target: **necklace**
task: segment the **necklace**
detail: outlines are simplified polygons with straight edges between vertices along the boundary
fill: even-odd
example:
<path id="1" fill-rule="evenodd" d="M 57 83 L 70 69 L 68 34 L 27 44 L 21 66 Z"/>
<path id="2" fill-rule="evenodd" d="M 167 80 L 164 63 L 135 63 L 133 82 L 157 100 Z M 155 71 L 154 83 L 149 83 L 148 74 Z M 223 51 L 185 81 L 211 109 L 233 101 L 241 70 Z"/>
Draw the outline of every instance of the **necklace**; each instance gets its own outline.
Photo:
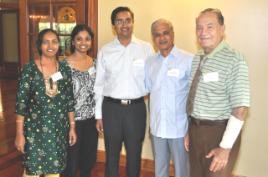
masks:
<path id="1" fill-rule="evenodd" d="M 46 94 L 50 97 L 53 97 L 57 95 L 58 93 L 58 86 L 57 81 L 54 82 L 52 78 L 50 77 L 52 76 L 45 76 L 43 69 L 43 66 L 40 58 L 39 62 L 40 60 L 40 65 L 42 74 L 43 76 L 45 87 Z M 55 60 L 56 68 L 56 73 L 58 70 L 58 64 Z"/>

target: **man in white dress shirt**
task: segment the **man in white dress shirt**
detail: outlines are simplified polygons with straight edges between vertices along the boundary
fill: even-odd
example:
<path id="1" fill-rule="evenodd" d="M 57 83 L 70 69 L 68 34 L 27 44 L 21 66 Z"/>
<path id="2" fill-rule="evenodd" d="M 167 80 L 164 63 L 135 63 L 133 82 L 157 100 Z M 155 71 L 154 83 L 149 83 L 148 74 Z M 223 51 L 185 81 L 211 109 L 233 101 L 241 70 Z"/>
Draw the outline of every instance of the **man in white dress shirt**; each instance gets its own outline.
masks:
<path id="1" fill-rule="evenodd" d="M 140 40 L 133 36 L 134 13 L 127 7 L 119 7 L 114 9 L 111 15 L 111 21 L 116 34 L 115 39 L 102 47 L 98 53 L 97 62 L 97 75 L 94 89 L 96 96 L 96 112 L 95 116 L 97 120 L 96 126 L 98 131 L 104 133 L 104 137 L 106 153 L 106 160 L 105 177 L 118 177 L 118 169 L 120 153 L 122 147 L 122 143 L 124 143 L 126 150 L 127 163 L 126 166 L 127 177 L 139 177 L 140 173 L 141 153 L 145 132 L 146 124 L 146 109 L 143 97 L 146 93 L 144 81 L 144 67 L 146 58 L 152 54 L 152 46 L 148 43 Z"/>
<path id="2" fill-rule="evenodd" d="M 175 168 L 175 177 L 189 177 L 188 155 L 184 146 L 184 137 L 187 137 L 188 121 L 186 111 L 186 102 L 189 88 L 188 83 L 191 71 L 192 55 L 178 48 L 174 44 L 174 31 L 171 22 L 164 19 L 159 19 L 154 22 L 151 27 L 152 37 L 156 47 L 158 48 L 159 52 L 149 58 L 146 62 L 145 71 L 146 87 L 150 93 L 150 127 L 152 138 L 155 161 L 155 173 L 156 177 L 169 177 L 169 165 L 171 157 L 172 157 Z"/>

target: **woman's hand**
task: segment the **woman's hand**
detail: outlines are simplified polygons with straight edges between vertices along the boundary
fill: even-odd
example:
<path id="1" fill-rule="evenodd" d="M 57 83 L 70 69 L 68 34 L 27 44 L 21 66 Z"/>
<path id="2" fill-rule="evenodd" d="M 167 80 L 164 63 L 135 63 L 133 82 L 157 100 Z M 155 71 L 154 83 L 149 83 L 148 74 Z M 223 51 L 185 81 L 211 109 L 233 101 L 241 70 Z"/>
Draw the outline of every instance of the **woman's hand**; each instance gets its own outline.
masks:
<path id="1" fill-rule="evenodd" d="M 96 124 L 96 128 L 98 132 L 102 134 L 103 132 L 103 124 L 102 119 L 97 119 Z"/>
<path id="2" fill-rule="evenodd" d="M 15 142 L 15 146 L 18 151 L 24 154 L 25 152 L 24 153 L 25 139 L 25 135 L 24 137 L 23 133 L 18 133 L 20 134 L 16 134 Z"/>
<path id="3" fill-rule="evenodd" d="M 75 127 L 70 127 L 69 134 L 69 145 L 72 146 L 76 143 L 77 139 L 76 130 L 75 132 Z"/>

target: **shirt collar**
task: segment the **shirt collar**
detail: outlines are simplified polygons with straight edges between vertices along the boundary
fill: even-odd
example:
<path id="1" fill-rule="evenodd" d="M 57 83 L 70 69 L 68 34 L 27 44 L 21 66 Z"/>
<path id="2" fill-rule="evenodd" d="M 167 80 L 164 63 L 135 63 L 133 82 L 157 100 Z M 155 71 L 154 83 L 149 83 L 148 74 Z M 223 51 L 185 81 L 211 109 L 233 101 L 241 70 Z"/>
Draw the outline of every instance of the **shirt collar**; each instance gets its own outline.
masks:
<path id="1" fill-rule="evenodd" d="M 138 39 L 133 35 L 132 34 L 131 41 L 129 44 L 133 43 L 138 44 L 140 43 Z M 114 40 L 114 43 L 118 45 L 122 45 L 119 40 L 117 36 L 116 36 Z"/>
<path id="2" fill-rule="evenodd" d="M 174 56 L 175 58 L 179 55 L 179 51 L 175 45 L 174 45 L 172 49 L 169 54 L 168 54 L 166 58 L 170 58 L 171 55 L 173 59 Z M 159 50 L 157 53 L 158 58 L 164 58 L 161 54 Z"/>

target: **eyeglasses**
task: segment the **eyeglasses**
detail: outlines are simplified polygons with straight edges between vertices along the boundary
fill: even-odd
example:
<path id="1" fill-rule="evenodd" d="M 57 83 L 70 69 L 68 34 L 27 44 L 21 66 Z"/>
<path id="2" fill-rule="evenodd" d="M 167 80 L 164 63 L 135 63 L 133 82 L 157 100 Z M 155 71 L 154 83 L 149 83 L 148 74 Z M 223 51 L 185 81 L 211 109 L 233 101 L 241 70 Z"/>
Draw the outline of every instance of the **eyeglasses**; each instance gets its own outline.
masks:
<path id="1" fill-rule="evenodd" d="M 122 19 L 116 19 L 115 21 L 115 25 L 128 25 L 132 23 L 132 19 L 130 18 L 128 18 L 124 20 Z"/>

